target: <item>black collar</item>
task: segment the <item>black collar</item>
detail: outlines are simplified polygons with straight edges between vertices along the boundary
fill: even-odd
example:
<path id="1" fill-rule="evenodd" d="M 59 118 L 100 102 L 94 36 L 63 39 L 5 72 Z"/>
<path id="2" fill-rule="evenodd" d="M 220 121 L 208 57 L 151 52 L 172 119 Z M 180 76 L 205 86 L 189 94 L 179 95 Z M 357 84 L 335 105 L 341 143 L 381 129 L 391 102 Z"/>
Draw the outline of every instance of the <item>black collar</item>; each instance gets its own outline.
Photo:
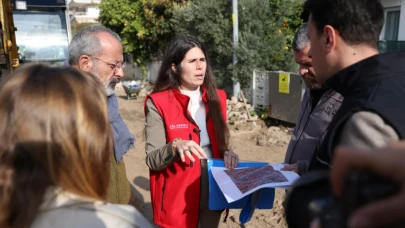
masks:
<path id="1" fill-rule="evenodd" d="M 376 55 L 363 60 L 352 65 L 340 71 L 334 75 L 326 81 L 326 85 L 334 90 L 338 92 L 343 96 L 347 95 L 351 93 L 360 89 L 367 88 L 372 85 L 380 78 L 388 74 L 400 74 L 405 75 L 405 51 L 399 51 L 397 52 L 392 52 L 381 54 Z"/>

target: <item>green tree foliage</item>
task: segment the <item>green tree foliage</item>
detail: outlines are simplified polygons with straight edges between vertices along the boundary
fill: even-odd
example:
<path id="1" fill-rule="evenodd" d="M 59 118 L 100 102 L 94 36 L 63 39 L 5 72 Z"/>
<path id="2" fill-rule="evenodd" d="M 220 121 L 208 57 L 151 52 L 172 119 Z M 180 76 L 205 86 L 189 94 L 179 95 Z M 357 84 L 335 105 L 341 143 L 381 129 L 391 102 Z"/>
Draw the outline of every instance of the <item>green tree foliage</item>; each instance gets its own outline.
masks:
<path id="1" fill-rule="evenodd" d="M 302 6 L 300 1 L 286 0 L 238 0 L 239 24 L 239 41 L 237 51 L 237 55 L 238 61 L 236 65 L 232 64 L 233 47 L 232 42 L 232 2 L 228 0 L 201 0 L 193 1 L 188 7 L 176 7 L 173 14 L 173 27 L 177 34 L 190 34 L 195 36 L 207 45 L 213 66 L 215 75 L 220 85 L 224 88 L 229 91 L 232 84 L 230 79 L 235 78 L 241 83 L 242 87 L 247 86 L 251 79 L 253 69 L 266 70 L 276 70 L 295 71 L 296 65 L 293 60 L 290 48 L 293 35 L 302 22 L 300 18 Z"/>
<path id="2" fill-rule="evenodd" d="M 162 49 L 170 40 L 175 35 L 169 19 L 172 17 L 172 11 L 174 6 L 187 4 L 187 0 L 178 0 L 176 1 L 170 0 L 103 0 L 100 5 L 100 12 L 99 21 L 104 25 L 121 34 L 124 51 L 134 54 L 134 60 L 138 65 L 143 66 L 153 57 L 162 53 Z"/>
<path id="3" fill-rule="evenodd" d="M 231 18 L 232 12 L 232 6 L 231 1 L 225 0 L 202 0 L 196 1 L 185 7 L 176 7 L 174 11 L 172 21 L 175 32 L 179 35 L 192 35 L 205 44 L 208 50 L 208 54 L 215 75 L 220 85 L 232 83 L 231 79 L 232 73 L 227 70 L 227 66 L 232 63 L 232 22 Z"/>
<path id="4" fill-rule="evenodd" d="M 238 0 L 239 20 L 239 41 L 237 50 L 238 64 L 232 65 L 233 48 L 232 5 L 231 0 L 139 0 L 103 0 L 100 6 L 100 22 L 120 34 L 122 38 L 125 51 L 133 53 L 135 62 L 141 66 L 150 61 L 151 57 L 159 57 L 170 40 L 176 35 L 182 35 L 186 34 L 193 35 L 206 44 L 213 69 L 219 85 L 229 91 L 232 86 L 232 77 L 241 82 L 242 86 L 249 84 L 253 69 L 266 70 L 277 70 L 294 71 L 296 68 L 290 47 L 294 33 L 302 22 L 300 18 L 302 7 L 302 0 Z"/>

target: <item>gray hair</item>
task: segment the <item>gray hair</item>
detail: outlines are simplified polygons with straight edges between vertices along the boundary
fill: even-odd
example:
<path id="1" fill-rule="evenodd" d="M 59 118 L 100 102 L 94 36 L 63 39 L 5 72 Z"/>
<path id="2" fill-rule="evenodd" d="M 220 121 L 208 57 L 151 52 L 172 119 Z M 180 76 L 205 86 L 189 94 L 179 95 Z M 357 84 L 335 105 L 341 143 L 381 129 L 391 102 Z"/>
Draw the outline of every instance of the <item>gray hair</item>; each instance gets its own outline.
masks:
<path id="1" fill-rule="evenodd" d="M 68 49 L 69 53 L 69 65 L 73 65 L 79 63 L 80 56 L 84 55 L 93 56 L 98 54 L 102 51 L 101 48 L 101 44 L 99 39 L 97 36 L 100 32 L 104 32 L 108 33 L 121 42 L 121 39 L 119 35 L 111 30 L 103 26 L 90 26 L 82 29 L 76 33 L 71 42 Z"/>
<path id="2" fill-rule="evenodd" d="M 306 22 L 302 27 L 299 28 L 294 37 L 292 44 L 292 49 L 295 51 L 300 51 L 306 47 L 310 42 L 308 38 L 308 26 Z"/>

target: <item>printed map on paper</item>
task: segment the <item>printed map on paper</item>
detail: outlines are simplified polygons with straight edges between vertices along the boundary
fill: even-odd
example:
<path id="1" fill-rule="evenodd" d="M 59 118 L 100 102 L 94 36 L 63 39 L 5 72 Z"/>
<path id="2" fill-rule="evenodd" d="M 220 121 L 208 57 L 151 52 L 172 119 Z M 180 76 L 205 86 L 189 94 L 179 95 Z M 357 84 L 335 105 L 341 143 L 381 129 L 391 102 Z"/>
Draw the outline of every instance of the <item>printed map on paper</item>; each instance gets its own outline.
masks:
<path id="1" fill-rule="evenodd" d="M 229 170 L 223 167 L 212 167 L 211 170 L 213 176 L 222 192 L 229 203 L 237 200 L 261 188 L 270 187 L 286 188 L 292 184 L 299 176 L 295 172 L 285 171 L 279 171 L 283 166 L 279 164 L 271 165 L 258 167 L 244 168 Z"/>
<path id="2" fill-rule="evenodd" d="M 288 182 L 287 178 L 279 171 L 274 170 L 273 166 L 264 166 L 262 167 L 256 167 L 240 169 L 224 170 L 225 173 L 231 178 L 234 183 L 242 193 L 244 193 L 261 185 L 267 184 L 284 182 Z"/>

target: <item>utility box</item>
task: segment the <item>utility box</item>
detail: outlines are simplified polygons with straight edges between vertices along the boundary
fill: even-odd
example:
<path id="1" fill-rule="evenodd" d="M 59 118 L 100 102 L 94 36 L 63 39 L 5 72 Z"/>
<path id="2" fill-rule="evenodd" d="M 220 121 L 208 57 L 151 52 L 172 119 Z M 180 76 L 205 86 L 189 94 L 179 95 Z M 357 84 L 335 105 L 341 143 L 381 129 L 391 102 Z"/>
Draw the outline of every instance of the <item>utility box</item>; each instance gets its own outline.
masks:
<path id="1" fill-rule="evenodd" d="M 252 104 L 252 106 L 257 109 L 264 109 L 268 106 L 269 102 L 268 97 L 269 99 L 269 71 L 260 71 L 254 70 L 253 75 L 251 86 L 251 92 L 250 96 L 246 96 L 248 100 L 250 97 Z"/>
<path id="2" fill-rule="evenodd" d="M 268 102 L 269 110 L 268 116 L 272 118 L 291 123 L 296 124 L 296 121 L 300 107 L 301 102 L 305 91 L 306 86 L 302 79 L 301 75 L 295 73 L 278 71 L 280 72 L 268 72 Z"/>

